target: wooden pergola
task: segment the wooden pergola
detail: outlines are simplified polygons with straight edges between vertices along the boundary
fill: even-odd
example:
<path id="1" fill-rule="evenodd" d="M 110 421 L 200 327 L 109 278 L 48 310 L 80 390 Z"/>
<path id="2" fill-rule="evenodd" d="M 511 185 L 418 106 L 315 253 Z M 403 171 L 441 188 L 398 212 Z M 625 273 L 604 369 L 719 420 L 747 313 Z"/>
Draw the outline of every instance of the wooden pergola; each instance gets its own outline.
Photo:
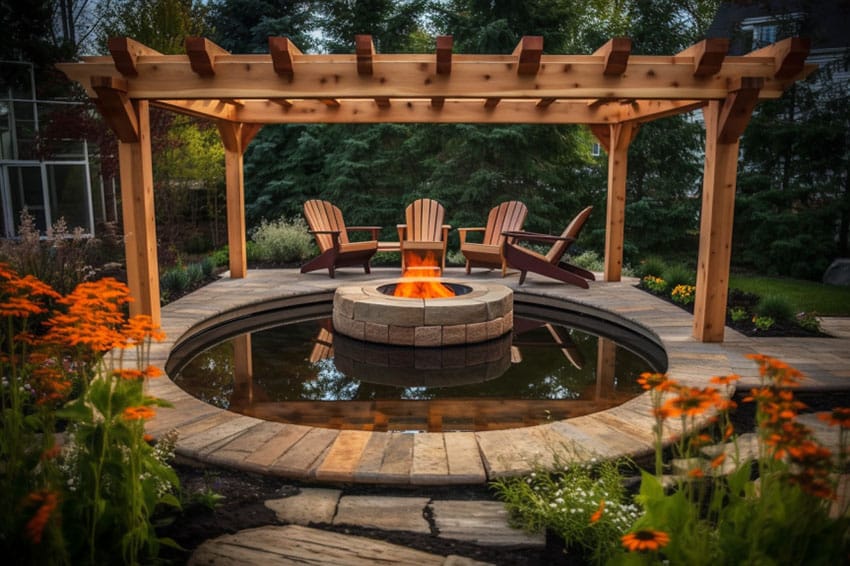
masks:
<path id="1" fill-rule="evenodd" d="M 620 281 L 622 269 L 628 148 L 642 123 L 702 108 L 706 131 L 704 179 L 693 335 L 702 342 L 721 342 L 724 334 L 739 140 L 759 100 L 777 98 L 791 85 L 811 73 L 815 66 L 805 64 L 810 42 L 800 38 L 790 38 L 743 56 L 728 56 L 728 39 L 707 39 L 670 57 L 633 55 L 629 38 L 613 38 L 591 55 L 543 55 L 543 37 L 524 36 L 511 55 L 455 55 L 451 36 L 437 36 L 434 54 L 377 54 L 370 35 L 357 35 L 354 55 L 305 55 L 286 37 L 269 37 L 267 54 L 232 54 L 205 38 L 186 38 L 186 55 L 163 55 L 131 39 L 115 37 L 109 41 L 110 56 L 85 57 L 81 62 L 59 64 L 61 71 L 84 87 L 119 139 L 120 177 L 129 289 L 134 297 L 131 312 L 147 314 L 160 323 L 160 305 L 149 115 L 150 105 L 217 122 L 226 155 L 226 195 L 230 277 L 243 278 L 247 272 L 243 174 L 243 152 L 263 125 L 286 123 L 445 123 L 586 124 L 609 154 L 604 281 Z"/>

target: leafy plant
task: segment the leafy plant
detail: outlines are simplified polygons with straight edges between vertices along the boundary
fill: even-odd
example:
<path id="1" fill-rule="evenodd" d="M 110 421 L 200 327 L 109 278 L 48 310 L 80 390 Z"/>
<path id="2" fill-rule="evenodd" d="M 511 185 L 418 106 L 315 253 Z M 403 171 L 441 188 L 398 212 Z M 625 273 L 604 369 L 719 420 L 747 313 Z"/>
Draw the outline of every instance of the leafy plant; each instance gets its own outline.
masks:
<path id="1" fill-rule="evenodd" d="M 641 281 L 642 285 L 648 290 L 654 294 L 660 295 L 665 293 L 668 287 L 668 283 L 663 279 L 657 276 L 647 275 Z"/>
<path id="2" fill-rule="evenodd" d="M 667 269 L 667 265 L 663 258 L 652 255 L 654 256 L 649 256 L 641 260 L 638 264 L 635 270 L 637 275 L 642 278 L 651 275 L 658 277 Z"/>
<path id="3" fill-rule="evenodd" d="M 620 538 L 638 517 L 638 507 L 628 502 L 619 469 L 622 462 L 608 461 L 598 461 L 594 458 L 590 462 L 561 466 L 554 474 L 540 469 L 526 477 L 499 479 L 491 484 L 510 512 L 514 524 L 531 532 L 538 532 L 546 528 L 561 537 L 570 548 L 580 548 L 597 563 L 602 563 L 616 551 Z"/>
<path id="4" fill-rule="evenodd" d="M 775 325 L 775 321 L 772 317 L 766 316 L 755 315 L 752 320 L 753 323 L 758 330 L 765 331 L 770 329 Z"/>
<path id="5" fill-rule="evenodd" d="M 787 298 L 781 295 L 772 295 L 762 296 L 754 309 L 756 314 L 762 317 L 768 317 L 780 322 L 788 322 L 794 320 L 794 311 L 793 306 Z"/>
<path id="6" fill-rule="evenodd" d="M 290 220 L 282 218 L 276 221 L 271 222 L 263 220 L 260 225 L 253 232 L 251 236 L 252 241 L 257 245 L 256 256 L 258 260 L 280 263 L 288 263 L 299 262 L 315 254 L 313 238 L 309 233 L 305 222 L 302 218 L 298 217 Z"/>
<path id="7" fill-rule="evenodd" d="M 693 304 L 695 300 L 695 287 L 692 285 L 678 285 L 671 291 L 671 297 L 674 302 L 684 305 Z"/>
<path id="8" fill-rule="evenodd" d="M 728 400 L 738 375 L 712 377 L 715 387 L 697 388 L 681 386 L 663 374 L 643 374 L 641 383 L 650 390 L 657 438 L 663 438 L 671 420 L 679 420 L 677 428 L 682 430 L 672 448 L 683 470 L 676 478 L 673 490 L 664 490 L 660 465 L 654 474 L 643 472 L 638 500 L 644 511 L 623 540 L 623 548 L 610 564 L 670 563 L 675 564 L 830 564 L 841 562 L 850 548 L 850 516 L 845 508 L 830 516 L 836 486 L 830 452 L 815 440 L 811 430 L 796 420 L 802 405 L 795 400 L 791 389 L 804 378 L 800 372 L 777 359 L 755 354 L 748 356 L 760 366 L 761 383 L 745 401 L 756 403 L 758 448 L 748 452 L 740 446 L 729 414 L 735 405 Z M 850 409 L 836 408 L 823 419 L 841 429 L 838 464 L 846 462 Z M 711 412 L 715 413 L 710 429 L 700 430 L 696 418 Z M 710 441 L 721 443 L 715 451 L 703 452 L 703 446 Z M 755 481 L 751 476 L 754 468 L 759 474 Z"/>
<path id="9" fill-rule="evenodd" d="M 685 265 L 680 263 L 668 265 L 661 275 L 663 279 L 667 282 L 669 288 L 674 288 L 680 285 L 684 285 L 693 286 L 695 283 L 695 273 Z"/>
<path id="10" fill-rule="evenodd" d="M 0 461 L 4 462 L 0 470 L 0 551 L 22 564 L 63 563 L 98 564 L 118 561 L 132 565 L 156 557 L 159 543 L 150 520 L 157 505 L 178 505 L 171 492 L 178 479 L 166 461 L 172 453 L 164 446 L 155 448 L 146 443 L 143 424 L 163 402 L 145 394 L 145 381 L 162 373 L 147 363 L 150 341 L 164 337 L 146 315 L 127 318 L 123 311 L 130 299 L 128 287 L 112 278 L 82 283 L 64 297 L 32 276 L 21 277 L 0 263 L 0 315 L 6 323 L 0 332 L 3 354 L 0 358 L 0 373 L 5 376 L 0 391 Z M 67 437 L 62 447 L 56 444 L 57 424 L 61 420 Z M 125 351 L 135 352 L 135 367 L 124 367 Z"/>
<path id="11" fill-rule="evenodd" d="M 732 321 L 736 323 L 740 323 L 748 319 L 750 316 L 749 312 L 743 307 L 734 307 L 729 310 L 730 317 Z"/>
<path id="12" fill-rule="evenodd" d="M 813 332 L 820 332 L 820 322 L 816 313 L 810 312 L 799 312 L 795 318 L 796 322 L 800 327 Z"/>

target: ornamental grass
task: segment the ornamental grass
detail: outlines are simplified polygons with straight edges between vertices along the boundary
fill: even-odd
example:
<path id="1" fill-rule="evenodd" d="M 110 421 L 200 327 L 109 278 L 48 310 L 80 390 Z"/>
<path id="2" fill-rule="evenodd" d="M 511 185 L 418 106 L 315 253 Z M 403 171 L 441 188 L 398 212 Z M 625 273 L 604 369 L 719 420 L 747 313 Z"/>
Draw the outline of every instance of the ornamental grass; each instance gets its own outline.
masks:
<path id="1" fill-rule="evenodd" d="M 0 390 L 0 553 L 18 564 L 137 564 L 155 561 L 161 542 L 157 537 L 150 517 L 159 505 L 179 505 L 173 493 L 178 478 L 167 462 L 172 455 L 174 438 L 153 447 L 144 433 L 144 423 L 163 402 L 145 393 L 145 381 L 162 373 L 148 364 L 150 342 L 165 337 L 146 316 L 127 317 L 125 308 L 130 299 L 128 287 L 113 279 L 82 283 L 64 296 L 34 277 L 20 275 L 0 263 L 0 368 L 3 378 Z"/>

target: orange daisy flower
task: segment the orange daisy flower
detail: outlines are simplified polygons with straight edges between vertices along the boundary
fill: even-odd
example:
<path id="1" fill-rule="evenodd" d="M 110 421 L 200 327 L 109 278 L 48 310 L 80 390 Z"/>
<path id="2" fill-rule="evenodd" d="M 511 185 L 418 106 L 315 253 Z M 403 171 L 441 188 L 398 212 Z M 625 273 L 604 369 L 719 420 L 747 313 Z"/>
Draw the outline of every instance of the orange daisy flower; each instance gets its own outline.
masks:
<path id="1" fill-rule="evenodd" d="M 681 415 L 693 417 L 703 413 L 714 405 L 717 394 L 715 390 L 710 388 L 705 389 L 693 388 L 681 388 L 677 396 L 667 400 L 662 407 L 667 409 L 672 417 Z"/>
<path id="2" fill-rule="evenodd" d="M 838 407 L 837 408 L 833 408 L 831 412 L 819 414 L 819 419 L 824 421 L 833 426 L 838 426 L 844 429 L 850 428 L 850 408 Z"/>
<path id="3" fill-rule="evenodd" d="M 155 412 L 152 408 L 145 406 L 138 406 L 136 407 L 132 407 L 126 408 L 123 412 L 123 416 L 125 420 L 146 420 L 155 417 Z"/>
<path id="4" fill-rule="evenodd" d="M 740 376 L 735 374 L 731 374 L 724 376 L 715 376 L 710 378 L 710 382 L 714 384 L 723 385 L 730 385 L 736 381 L 740 380 Z"/>
<path id="5" fill-rule="evenodd" d="M 655 551 L 667 545 L 670 540 L 668 534 L 662 531 L 658 531 L 647 529 L 643 529 L 624 535 L 621 538 L 623 546 L 630 552 Z"/>
<path id="6" fill-rule="evenodd" d="M 27 536 L 33 543 L 40 544 L 42 539 L 44 529 L 53 512 L 56 508 L 58 504 L 58 498 L 56 492 L 44 491 L 43 492 L 31 493 L 27 498 L 32 502 L 40 504 L 35 514 L 27 523 L 25 528 Z"/>
<path id="7" fill-rule="evenodd" d="M 660 373 L 643 372 L 637 380 L 644 390 L 649 390 L 654 389 L 665 390 L 670 387 L 673 383 L 668 377 L 667 374 Z"/>
<path id="8" fill-rule="evenodd" d="M 595 512 L 591 515 L 590 520 L 591 524 L 595 523 L 599 521 L 603 514 L 605 503 L 604 499 L 600 501 L 599 506 Z"/>

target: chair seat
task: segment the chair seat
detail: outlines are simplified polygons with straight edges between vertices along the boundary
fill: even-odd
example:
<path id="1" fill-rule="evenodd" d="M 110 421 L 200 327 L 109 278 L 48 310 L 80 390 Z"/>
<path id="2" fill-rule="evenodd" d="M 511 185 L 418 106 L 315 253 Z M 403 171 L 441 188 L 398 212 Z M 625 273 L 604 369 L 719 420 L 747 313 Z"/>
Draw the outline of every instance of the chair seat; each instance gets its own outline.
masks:
<path id="1" fill-rule="evenodd" d="M 501 245 L 491 245 L 476 243 L 470 243 L 468 242 L 463 244 L 462 251 L 464 252 L 494 255 L 498 256 L 501 248 Z"/>
<path id="2" fill-rule="evenodd" d="M 400 246 L 405 250 L 442 250 L 444 246 L 444 242 L 438 241 L 403 241 Z"/>
<path id="3" fill-rule="evenodd" d="M 360 251 L 366 251 L 374 249 L 377 250 L 378 246 L 378 242 L 375 240 L 368 240 L 370 241 L 351 242 L 343 244 L 340 244 L 339 249 L 341 254 L 345 254 Z"/>

